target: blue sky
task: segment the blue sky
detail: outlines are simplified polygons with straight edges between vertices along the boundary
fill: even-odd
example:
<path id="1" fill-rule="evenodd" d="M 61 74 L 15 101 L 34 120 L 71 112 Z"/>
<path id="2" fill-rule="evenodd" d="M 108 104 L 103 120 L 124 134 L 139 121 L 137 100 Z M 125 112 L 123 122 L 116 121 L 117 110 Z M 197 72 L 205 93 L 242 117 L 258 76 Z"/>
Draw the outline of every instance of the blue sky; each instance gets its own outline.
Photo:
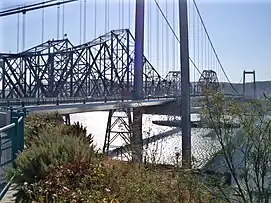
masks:
<path id="1" fill-rule="evenodd" d="M 257 0 L 250 4 L 241 3 L 227 4 L 201 4 L 200 7 L 201 12 L 213 42 L 220 58 L 224 66 L 230 77 L 234 80 L 240 80 L 242 70 L 256 70 L 256 80 L 270 80 L 271 66 L 271 54 L 270 50 L 271 44 L 271 28 L 270 24 L 271 14 L 271 3 Z"/>
<path id="2" fill-rule="evenodd" d="M 202 16 L 220 60 L 231 81 L 236 82 L 240 82 L 243 70 L 256 70 L 256 80 L 270 80 L 271 70 L 271 55 L 269 50 L 271 46 L 271 28 L 270 24 L 271 14 L 271 5 L 268 1 L 254 0 L 236 0 L 232 1 L 216 0 L 198 0 L 199 8 Z M 169 29 L 161 15 L 157 19 L 157 8 L 153 0 L 146 0 L 145 53 L 153 65 L 164 75 L 170 70 L 179 70 L 178 61 L 179 54 L 177 51 L 178 43 Z M 110 0 L 109 13 L 109 27 L 105 28 L 105 11 L 104 0 L 97 0 L 96 37 L 111 29 L 126 28 L 130 28 L 134 33 L 134 0 Z M 190 48 L 190 56 L 199 67 L 200 70 L 211 68 L 217 71 L 220 80 L 225 80 L 225 78 L 219 69 L 208 44 L 207 48 L 201 46 L 202 42 L 205 43 L 205 37 L 198 39 L 198 34 L 203 30 L 198 25 L 198 18 L 193 21 L 193 6 L 188 8 L 191 18 L 189 22 Z M 0 18 L 0 52 L 16 52 L 17 48 L 17 15 Z M 73 44 L 79 44 L 80 40 L 79 33 L 80 18 L 79 14 L 80 8 L 80 3 L 72 3 L 65 6 L 65 31 Z M 41 43 L 41 11 L 33 11 L 26 14 L 26 49 Z M 44 41 L 52 38 L 56 39 L 56 30 L 57 8 L 45 9 L 45 26 Z M 166 1 L 168 10 L 167 15 L 172 26 L 175 23 L 174 31 L 178 34 L 178 19 L 177 0 L 160 0 L 159 3 L 166 14 Z M 87 0 L 87 42 L 95 38 L 94 27 L 95 29 L 94 4 L 95 0 Z M 0 0 L 1 8 L 30 2 L 37 2 L 40 0 Z M 191 68 L 191 80 L 194 80 L 194 71 L 196 80 L 199 77 L 194 68 Z M 119 1 L 125 3 L 119 16 Z M 60 34 L 62 37 L 62 18 L 60 21 Z M 20 39 L 20 49 L 22 49 L 22 39 Z M 173 8 L 175 8 L 175 16 L 173 19 Z M 150 9 L 148 8 L 149 2 L 152 2 Z M 124 18 L 122 18 L 122 10 L 124 10 Z M 198 61 L 198 53 L 201 59 Z M 129 6 L 129 1 L 133 4 Z M 205 57 L 205 52 L 208 57 Z"/>

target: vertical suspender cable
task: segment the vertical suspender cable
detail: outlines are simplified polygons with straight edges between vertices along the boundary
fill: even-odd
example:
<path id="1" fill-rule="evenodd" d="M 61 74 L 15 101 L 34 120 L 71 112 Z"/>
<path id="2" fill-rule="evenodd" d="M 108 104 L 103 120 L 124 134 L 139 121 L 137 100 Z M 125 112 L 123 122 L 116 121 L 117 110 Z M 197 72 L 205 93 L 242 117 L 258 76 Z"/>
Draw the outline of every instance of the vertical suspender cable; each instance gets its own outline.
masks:
<path id="1" fill-rule="evenodd" d="M 57 40 L 59 40 L 59 34 L 60 20 L 60 5 L 57 5 Z"/>
<path id="2" fill-rule="evenodd" d="M 45 22 L 44 24 L 45 15 L 45 11 L 43 7 L 42 9 L 42 22 L 41 35 L 41 41 L 43 44 L 44 40 L 44 28 L 45 24 L 44 26 Z M 43 1 L 44 3 L 44 0 Z"/>
<path id="3" fill-rule="evenodd" d="M 63 2 L 62 7 L 62 37 L 64 40 L 65 30 L 65 7 Z"/>
<path id="4" fill-rule="evenodd" d="M 147 51 L 148 49 L 147 54 L 148 52 L 147 56 L 150 61 L 150 28 L 151 30 L 150 25 L 150 2 L 151 4 L 150 0 L 147 5 L 147 10 L 148 8 L 147 15 L 147 23 L 148 21 L 147 26 L 148 24 L 147 29 L 147 35 L 148 37 L 147 40 L 148 38 L 147 43 Z"/>
<path id="5" fill-rule="evenodd" d="M 129 7 L 128 11 L 129 9 L 128 16 L 128 21 L 129 21 L 128 25 L 130 32 L 131 30 L 131 0 L 129 0 Z"/>
<path id="6" fill-rule="evenodd" d="M 107 28 L 109 27 L 108 24 L 109 24 L 108 19 L 109 9 L 108 4 L 108 0 L 106 0 L 106 33 L 107 33 L 109 29 Z"/>
<path id="7" fill-rule="evenodd" d="M 160 52 L 160 48 L 159 43 L 160 45 L 160 39 L 159 39 L 160 37 L 159 32 L 160 34 L 159 30 L 160 32 L 159 26 L 159 22 L 160 24 L 159 19 L 159 11 L 157 8 L 157 14 L 156 16 L 157 22 L 156 26 L 157 24 L 157 32 L 156 30 L 157 36 L 156 35 L 157 39 L 157 43 L 156 41 L 157 47 L 157 65 L 162 72 L 161 68 L 161 64 L 159 64 Z"/>
<path id="8" fill-rule="evenodd" d="M 105 33 L 107 33 L 107 0 L 105 0 Z"/>
<path id="9" fill-rule="evenodd" d="M 207 71 L 208 68 L 206 67 L 207 65 L 207 49 L 206 51 L 207 47 L 207 44 L 206 35 L 204 35 L 205 45 L 205 63 L 204 67 Z"/>
<path id="10" fill-rule="evenodd" d="M 195 40 L 196 36 L 196 29 L 195 22 L 196 24 L 195 15 L 194 6 L 192 10 L 193 12 L 193 22 L 192 20 L 193 24 L 193 49 L 194 61 L 196 58 L 196 38 Z M 195 95 L 195 89 L 196 75 L 196 71 L 194 71 L 194 89 L 193 91 Z"/>
<path id="11" fill-rule="evenodd" d="M 86 42 L 86 31 L 87 33 L 86 25 L 87 21 L 86 23 L 87 19 L 87 9 L 86 0 L 84 0 L 84 36 L 83 39 L 85 44 Z"/>
<path id="12" fill-rule="evenodd" d="M 109 4 L 109 0 L 107 0 L 107 32 L 109 32 L 110 28 L 110 19 L 109 21 L 110 15 L 110 11 Z"/>
<path id="13" fill-rule="evenodd" d="M 202 67 L 204 71 L 205 69 L 205 52 L 206 54 L 205 47 L 206 49 L 205 44 L 205 37 L 203 29 L 202 31 L 202 51 L 203 49 L 202 54 Z"/>
<path id="14" fill-rule="evenodd" d="M 197 50 L 197 55 L 198 61 L 197 59 L 198 64 L 197 67 L 201 66 L 200 65 L 200 27 L 199 20 L 197 20 L 197 48 L 198 52 Z"/>
<path id="15" fill-rule="evenodd" d="M 203 69 L 204 63 L 204 55 L 203 51 L 204 47 L 203 32 L 203 29 L 201 26 L 201 65 Z"/>
<path id="16" fill-rule="evenodd" d="M 118 5 L 119 5 L 119 9 L 118 7 L 119 11 L 118 15 L 119 19 L 119 26 L 117 27 L 121 28 L 121 0 L 119 0 Z"/>
<path id="17" fill-rule="evenodd" d="M 19 49 L 20 37 L 20 13 L 18 13 L 17 20 L 17 53 L 19 53 Z"/>
<path id="18" fill-rule="evenodd" d="M 162 43 L 162 49 L 161 54 L 162 54 L 161 58 L 162 72 L 162 76 L 164 79 L 165 74 L 164 76 L 165 72 L 164 65 L 164 50 L 165 52 L 164 47 L 164 26 L 163 22 L 164 22 L 162 19 L 161 25 L 162 29 L 161 33 L 162 37 L 161 41 Z"/>
<path id="19" fill-rule="evenodd" d="M 173 45 L 172 43 L 173 51 L 173 55 L 172 53 L 173 59 L 173 64 L 172 62 L 173 66 L 173 70 L 176 70 L 176 63 L 175 65 L 176 60 L 175 53 L 176 55 L 175 51 L 176 51 L 175 43 L 175 39 L 173 36 L 172 40 L 173 39 L 172 41 Z M 173 2 L 173 13 L 172 11 L 173 19 L 172 17 L 173 21 L 173 29 L 175 32 L 175 0 Z"/>
<path id="20" fill-rule="evenodd" d="M 152 45 L 152 25 L 151 27 L 152 23 L 152 4 L 150 0 L 149 2 L 149 8 L 150 6 L 149 15 L 149 44 L 151 48 Z M 150 55 L 149 53 L 150 61 L 152 58 L 152 51 L 150 48 Z"/>
<path id="21" fill-rule="evenodd" d="M 166 70 L 166 74 L 168 73 L 169 69 L 171 69 L 169 65 L 169 46 L 168 42 L 169 44 L 169 38 L 168 40 L 169 36 L 169 31 L 170 30 L 166 29 L 166 65 L 167 69 Z M 166 18 L 168 18 L 168 1 L 166 0 Z"/>
<path id="22" fill-rule="evenodd" d="M 26 34 L 26 30 L 25 28 L 26 24 L 25 19 L 26 21 L 25 17 L 26 13 L 24 10 L 23 15 L 23 22 L 22 29 L 23 27 L 22 34 L 22 51 L 26 50 L 25 49 L 25 42 Z M 24 72 L 23 67 L 23 60 L 20 60 L 21 64 L 20 65 L 20 73 L 22 81 L 22 83 L 24 83 L 23 78 L 23 76 L 22 76 Z"/>
<path id="23" fill-rule="evenodd" d="M 95 39 L 97 36 L 97 0 L 94 0 L 94 29 Z"/>
<path id="24" fill-rule="evenodd" d="M 214 70 L 213 69 L 213 58 L 212 51 L 210 51 L 210 69 Z"/>
<path id="25" fill-rule="evenodd" d="M 188 34 L 191 30 L 191 11 L 190 13 L 191 9 L 191 1 L 187 0 L 187 18 L 188 30 Z M 190 43 L 190 40 L 192 36 L 193 35 L 188 35 L 188 40 Z"/>
<path id="26" fill-rule="evenodd" d="M 25 36 L 26 38 L 25 33 L 26 35 L 25 31 L 26 33 L 25 26 L 25 18 L 26 12 L 23 12 L 23 25 L 21 26 L 23 26 L 22 41 L 22 51 L 24 51 L 25 47 Z"/>
<path id="27" fill-rule="evenodd" d="M 79 11 L 80 18 L 79 28 L 80 27 L 79 33 L 80 37 L 79 42 L 81 45 L 82 41 L 82 0 L 80 0 L 80 13 Z"/>
<path id="28" fill-rule="evenodd" d="M 122 29 L 124 29 L 124 11 L 125 13 L 124 8 L 124 0 L 122 0 Z"/>
<path id="29" fill-rule="evenodd" d="M 210 47 L 208 41 L 207 42 L 207 57 L 206 66 L 209 71 L 210 69 L 210 64 L 209 66 L 210 58 Z"/>
<path id="30" fill-rule="evenodd" d="M 210 70 L 210 46 L 208 46 L 208 61 L 207 62 L 208 70 Z"/>

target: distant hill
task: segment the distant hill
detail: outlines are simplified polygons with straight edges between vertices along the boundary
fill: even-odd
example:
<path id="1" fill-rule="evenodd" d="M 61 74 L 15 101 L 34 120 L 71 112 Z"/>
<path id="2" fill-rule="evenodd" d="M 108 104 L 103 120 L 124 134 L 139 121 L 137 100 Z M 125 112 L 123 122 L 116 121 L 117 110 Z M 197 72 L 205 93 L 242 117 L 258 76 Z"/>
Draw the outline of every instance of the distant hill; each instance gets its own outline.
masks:
<path id="1" fill-rule="evenodd" d="M 263 95 L 264 92 L 267 96 L 271 96 L 271 81 L 260 81 L 256 82 L 256 96 L 260 98 L 264 96 Z M 232 87 L 233 86 L 240 94 L 243 94 L 243 84 L 241 83 L 232 83 L 232 86 L 228 83 L 221 83 L 223 92 L 231 94 L 235 94 L 235 92 Z M 245 95 L 249 96 L 253 96 L 254 94 L 254 90 L 253 83 L 250 82 L 245 84 Z"/>
<path id="2" fill-rule="evenodd" d="M 260 81 L 256 82 L 256 96 L 259 98 L 263 97 L 263 93 L 267 94 L 266 95 L 271 97 L 271 81 Z M 243 83 L 232 83 L 231 87 L 230 83 L 224 82 L 225 83 L 221 83 L 222 89 L 223 92 L 227 94 L 236 94 L 232 87 L 233 86 L 237 91 L 238 93 L 242 95 L 243 93 Z M 246 93 L 244 94 L 247 96 L 253 96 L 254 94 L 253 83 L 250 82 L 245 84 Z M 191 83 L 192 86 L 196 83 L 192 82 Z"/>

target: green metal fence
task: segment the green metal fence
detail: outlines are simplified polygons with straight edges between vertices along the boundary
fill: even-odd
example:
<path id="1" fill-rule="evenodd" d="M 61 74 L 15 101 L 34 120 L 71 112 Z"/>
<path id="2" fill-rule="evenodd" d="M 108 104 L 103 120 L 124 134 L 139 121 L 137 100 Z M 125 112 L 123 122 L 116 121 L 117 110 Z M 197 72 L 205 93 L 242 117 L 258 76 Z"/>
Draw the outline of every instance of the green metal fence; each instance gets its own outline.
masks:
<path id="1" fill-rule="evenodd" d="M 8 125 L 4 126 L 5 127 L 0 128 L 0 164 L 1 162 L 0 169 L 0 200 L 2 199 L 9 187 L 10 183 L 10 182 L 5 181 L 4 172 L 6 168 L 13 167 L 14 165 L 14 160 L 15 160 L 18 153 L 19 152 L 23 150 L 24 146 L 24 124 L 25 112 L 10 108 L 9 110 L 5 112 L 6 114 L 6 118 Z"/>

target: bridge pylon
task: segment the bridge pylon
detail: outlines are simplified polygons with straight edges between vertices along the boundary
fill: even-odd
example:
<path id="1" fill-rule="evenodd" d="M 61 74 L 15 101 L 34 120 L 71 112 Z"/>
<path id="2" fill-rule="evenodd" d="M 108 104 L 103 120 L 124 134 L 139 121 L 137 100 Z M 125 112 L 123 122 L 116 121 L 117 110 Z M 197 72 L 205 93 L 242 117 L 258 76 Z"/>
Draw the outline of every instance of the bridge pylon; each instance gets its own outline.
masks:
<path id="1" fill-rule="evenodd" d="M 255 70 L 251 71 L 248 71 L 244 70 L 243 73 L 243 95 L 245 98 L 246 90 L 246 75 L 252 75 L 253 77 L 253 95 L 255 99 L 256 97 L 256 83 Z"/>

